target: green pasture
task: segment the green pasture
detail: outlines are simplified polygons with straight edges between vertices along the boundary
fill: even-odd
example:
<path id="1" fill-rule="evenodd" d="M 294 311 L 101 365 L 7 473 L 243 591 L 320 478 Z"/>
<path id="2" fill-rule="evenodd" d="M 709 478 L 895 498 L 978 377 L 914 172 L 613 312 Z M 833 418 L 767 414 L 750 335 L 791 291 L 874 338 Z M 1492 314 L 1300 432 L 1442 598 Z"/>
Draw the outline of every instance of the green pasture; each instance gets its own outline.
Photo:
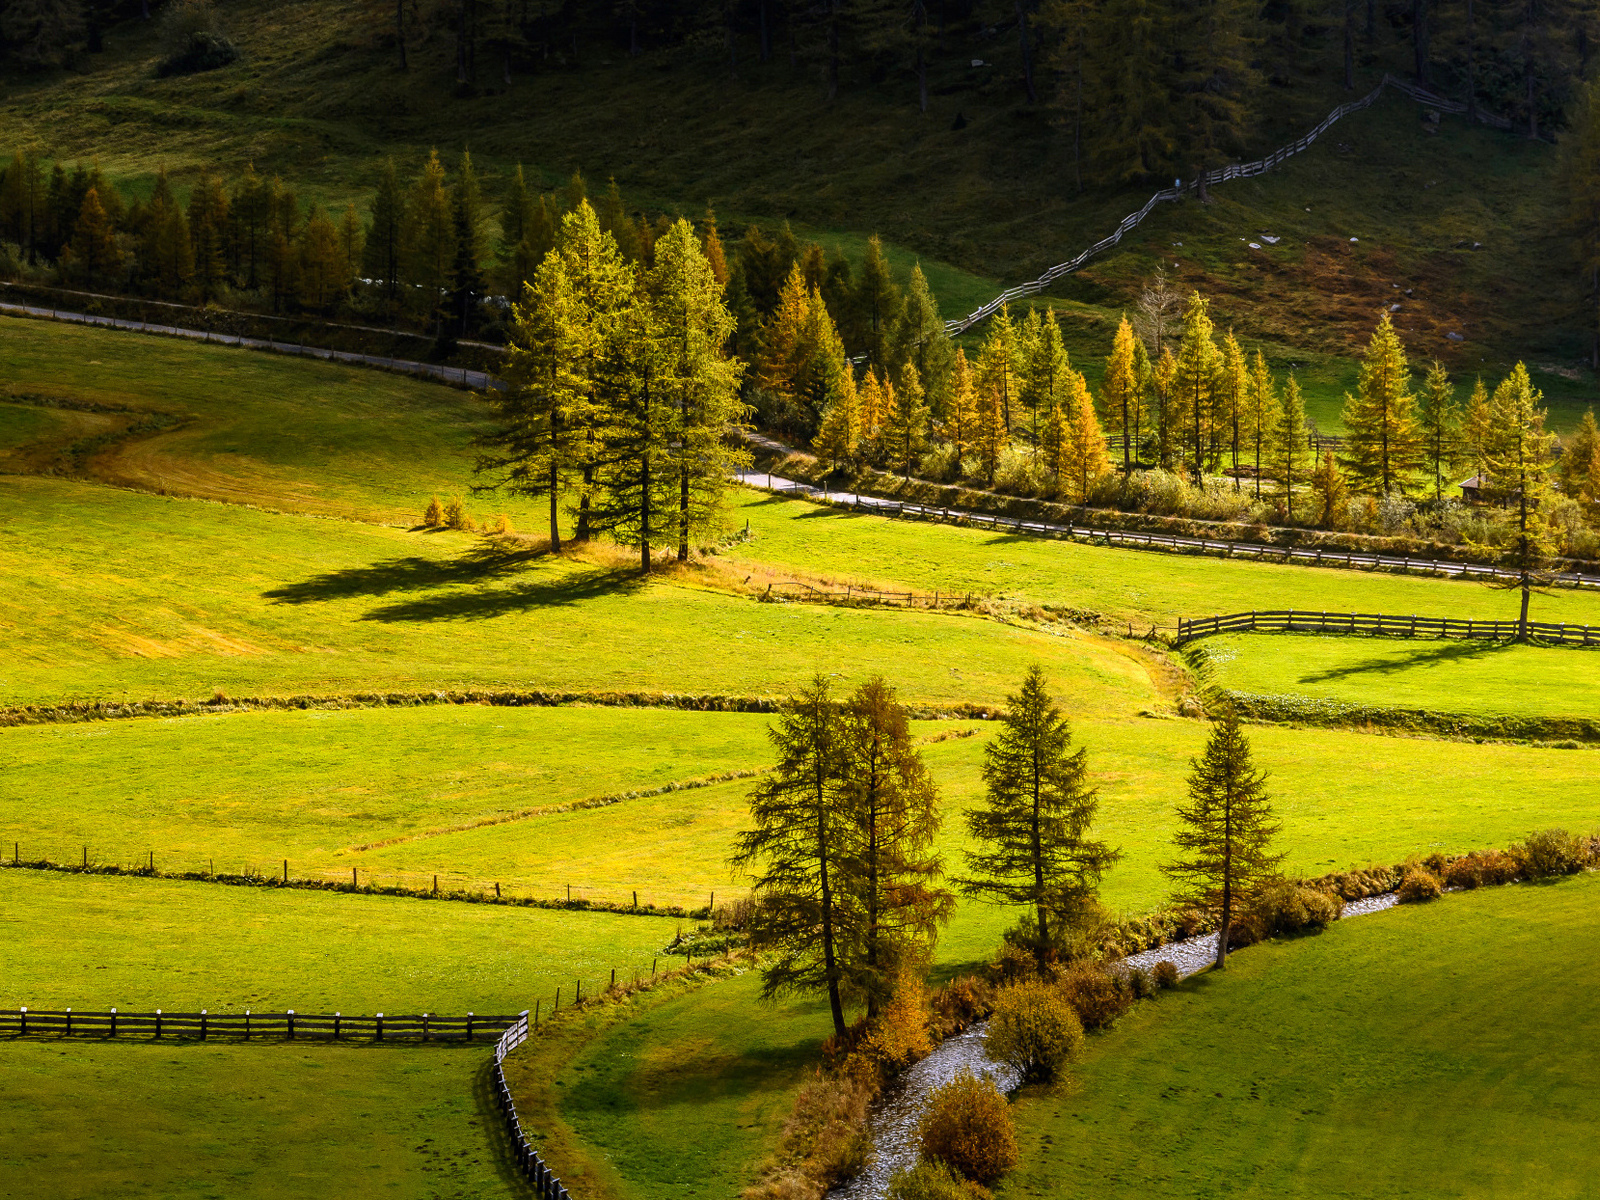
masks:
<path id="1" fill-rule="evenodd" d="M 1100 612 L 1112 622 L 1156 623 L 1170 631 L 1176 619 L 1242 611 L 1289 608 L 1514 619 L 1521 599 L 1515 594 L 1474 583 L 1416 576 L 1094 546 L 1014 534 L 874 516 L 744 489 L 739 495 L 738 518 L 749 520 L 754 537 L 726 552 L 734 561 L 896 585 L 930 593 L 995 595 Z M 1564 590 L 1534 600 L 1534 619 L 1600 624 L 1600 592 Z"/>
<path id="2" fill-rule="evenodd" d="M 1008 627 L 976 617 L 767 604 L 693 586 L 641 581 L 634 570 L 494 549 L 465 534 L 416 532 L 141 494 L 58 480 L 0 477 L 0 505 L 11 515 L 0 531 L 0 693 L 8 704 L 233 695 L 336 694 L 459 687 L 784 695 L 817 670 L 833 673 L 845 687 L 881 671 L 915 703 L 999 702 L 1033 660 L 1042 661 L 1063 683 L 1076 703 L 1101 712 L 1131 712 L 1155 701 L 1154 687 L 1142 665 L 1107 644 Z"/>
<path id="3" fill-rule="evenodd" d="M 0 1008 L 174 1010 L 384 1013 L 515 1013 L 541 1000 L 548 1009 L 559 985 L 569 1001 L 576 981 L 598 993 L 615 967 L 621 979 L 644 971 L 680 925 L 666 918 L 557 911 L 429 900 L 253 888 L 128 877 L 78 876 L 18 869 L 0 870 L 0 924 L 8 947 Z"/>
<path id="4" fill-rule="evenodd" d="M 11 1133 L 0 1141 L 1 1195 L 39 1200 L 79 1200 L 83 1197 L 141 1195 L 187 1200 L 245 1197 L 261 1200 L 347 1193 L 358 1179 L 360 1194 L 422 1200 L 443 1196 L 513 1197 L 525 1194 L 511 1172 L 486 1075 L 487 1049 L 334 1046 L 299 1044 L 72 1040 L 8 1041 L 4 1047 L 7 1085 L 0 1097 L 0 1120 Z"/>
<path id="5" fill-rule="evenodd" d="M 1380 1196 L 1577 1198 L 1593 1191 L 1592 1131 L 1600 1109 L 1593 1083 L 1600 1059 L 1591 1036 L 1600 1008 L 1591 969 L 1600 944 L 1600 879 L 1590 875 L 1545 885 L 1526 885 L 1449 895 L 1442 902 L 1339 922 L 1320 936 L 1281 941 L 1243 952 L 1221 973 L 1206 973 L 1130 1015 L 1106 1036 L 1096 1037 L 1069 1085 L 1053 1092 L 1029 1091 L 1015 1107 L 1022 1163 L 999 1187 L 1000 1197 L 1061 1197 Z"/>
<path id="6" fill-rule="evenodd" d="M 1545 647 L 1479 641 L 1290 635 L 1231 635 L 1207 639 L 1198 645 L 1216 685 L 1232 691 L 1395 708 L 1526 717 L 1593 717 L 1600 692 L 1600 653 L 1572 647 Z"/>
<path id="7" fill-rule="evenodd" d="M 294 875 L 348 875 L 354 865 L 371 881 L 373 856 L 356 848 L 397 838 L 409 849 L 408 864 L 420 873 L 442 875 L 446 886 L 489 878 L 502 861 L 434 849 L 451 830 L 584 800 L 762 766 L 772 758 L 765 715 L 606 708 L 507 708 L 472 706 L 272 712 L 15 727 L 0 742 L 0 841 L 22 844 L 23 857 L 78 862 L 84 849 L 95 863 L 134 864 L 154 850 L 161 870 L 277 871 L 286 858 Z M 506 864 L 505 883 L 526 875 L 527 866 Z M 551 818 L 528 818 L 522 823 L 542 830 Z M 512 827 L 493 825 L 508 842 Z"/>
<path id="8" fill-rule="evenodd" d="M 517 525 L 537 522 L 539 506 L 510 496 L 472 497 L 474 438 L 487 428 L 488 409 L 470 393 L 381 371 L 119 331 L 8 317 L 0 321 L 0 401 L 14 399 L 0 408 L 0 451 L 23 459 L 65 419 L 108 419 L 108 412 L 73 413 L 71 405 L 171 418 L 174 428 L 100 446 L 73 466 L 100 479 L 161 493 L 216 499 L 277 509 L 408 525 L 419 522 L 431 496 L 461 495 L 480 518 L 504 510 Z"/>

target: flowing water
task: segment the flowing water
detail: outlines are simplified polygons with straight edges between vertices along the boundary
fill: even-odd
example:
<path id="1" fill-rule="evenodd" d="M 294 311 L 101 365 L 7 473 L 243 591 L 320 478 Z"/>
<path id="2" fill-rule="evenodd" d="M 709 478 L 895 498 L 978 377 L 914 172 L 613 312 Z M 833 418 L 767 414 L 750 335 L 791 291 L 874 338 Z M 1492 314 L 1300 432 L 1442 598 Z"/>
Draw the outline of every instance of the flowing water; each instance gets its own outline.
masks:
<path id="1" fill-rule="evenodd" d="M 917 1162 L 916 1129 L 931 1093 L 965 1068 L 982 1077 L 988 1077 L 1002 1093 L 1011 1093 L 1021 1081 L 1016 1069 L 988 1058 L 984 1048 L 985 1021 L 942 1043 L 928 1056 L 911 1067 L 883 1092 L 867 1119 L 874 1150 L 873 1161 L 859 1174 L 830 1191 L 830 1200 L 882 1200 L 893 1175 Z M 1182 977 L 1192 974 L 1215 962 L 1217 937 L 1215 933 L 1165 945 L 1124 959 L 1127 965 L 1149 970 L 1162 960 L 1173 962 Z M 1346 903 L 1343 912 L 1345 918 L 1381 911 L 1394 905 L 1398 899 L 1391 893 Z"/>

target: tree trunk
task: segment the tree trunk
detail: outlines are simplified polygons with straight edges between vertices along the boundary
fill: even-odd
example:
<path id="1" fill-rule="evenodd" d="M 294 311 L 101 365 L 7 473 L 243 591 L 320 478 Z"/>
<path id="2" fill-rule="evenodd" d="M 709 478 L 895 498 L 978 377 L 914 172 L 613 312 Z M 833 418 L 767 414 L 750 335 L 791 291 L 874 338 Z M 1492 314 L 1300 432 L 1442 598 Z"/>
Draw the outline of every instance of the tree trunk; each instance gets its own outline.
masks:
<path id="1" fill-rule="evenodd" d="M 1033 804 L 1031 828 L 1032 854 L 1035 878 L 1035 890 L 1038 919 L 1038 944 L 1036 950 L 1036 960 L 1041 972 L 1047 967 L 1050 941 L 1049 934 L 1048 915 L 1044 900 L 1043 857 L 1040 828 L 1041 784 L 1041 769 L 1038 761 L 1039 753 L 1035 749 L 1034 756 L 1033 785 Z"/>
<path id="2" fill-rule="evenodd" d="M 823 784 L 820 778 L 817 782 L 818 792 L 818 852 L 822 913 L 824 964 L 832 1019 L 836 1036 L 842 1041 L 847 1035 L 841 1000 L 832 922 L 833 908 L 829 875 L 829 850 L 826 825 L 826 811 Z"/>
<path id="3" fill-rule="evenodd" d="M 1030 36 L 1027 19 L 1027 0 L 1015 0 L 1015 9 L 1018 21 L 1018 29 L 1027 102 L 1031 105 L 1037 102 L 1037 95 L 1034 82 L 1031 53 Z"/>
<path id="4" fill-rule="evenodd" d="M 1475 77 L 1475 33 L 1474 0 L 1467 0 L 1466 7 L 1467 38 L 1466 42 L 1465 73 L 1467 116 L 1469 123 L 1475 124 L 1477 120 Z"/>
<path id="5" fill-rule="evenodd" d="M 1354 90 L 1354 44 L 1355 40 L 1354 17 L 1354 8 L 1355 0 L 1345 0 L 1344 25 L 1344 86 L 1346 90 Z"/>
<path id="6" fill-rule="evenodd" d="M 759 18 L 760 60 L 763 64 L 771 60 L 771 44 L 768 9 L 770 0 L 759 0 L 758 7 Z"/>
<path id="7" fill-rule="evenodd" d="M 1429 81 L 1429 46 L 1427 16 L 1427 0 L 1412 0 L 1414 71 L 1419 84 L 1427 85 Z"/>
<path id="8" fill-rule="evenodd" d="M 840 46 L 838 6 L 840 0 L 830 0 L 827 36 L 828 54 L 828 85 L 827 98 L 829 102 L 836 100 L 838 94 Z"/>
<path id="9" fill-rule="evenodd" d="M 651 534 L 650 523 L 651 509 L 650 494 L 651 480 L 649 451 L 645 450 L 641 458 L 640 527 L 641 573 L 647 576 L 651 570 Z"/>
<path id="10" fill-rule="evenodd" d="M 1366 0 L 1365 27 L 1365 37 L 1370 42 L 1376 38 L 1376 0 Z"/>
<path id="11" fill-rule="evenodd" d="M 1521 581 L 1521 604 L 1519 622 L 1518 642 L 1525 643 L 1529 640 L 1528 625 L 1531 591 L 1531 584 L 1528 574 L 1524 571 Z"/>

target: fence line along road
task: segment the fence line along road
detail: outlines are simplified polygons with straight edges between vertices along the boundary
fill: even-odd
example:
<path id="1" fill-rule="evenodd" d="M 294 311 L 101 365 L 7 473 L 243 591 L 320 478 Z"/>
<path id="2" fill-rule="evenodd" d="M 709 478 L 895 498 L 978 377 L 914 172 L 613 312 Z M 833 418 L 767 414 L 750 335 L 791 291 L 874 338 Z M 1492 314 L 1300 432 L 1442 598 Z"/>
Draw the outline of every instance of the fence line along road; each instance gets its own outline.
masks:
<path id="1" fill-rule="evenodd" d="M 1466 104 L 1444 98 L 1386 73 L 1380 83 L 1368 95 L 1335 108 L 1318 126 L 1296 141 L 1255 162 L 1231 165 L 1153 194 L 1143 207 L 1123 219 L 1112 234 L 1079 253 L 1075 258 L 1051 267 L 1036 279 L 1011 288 L 967 315 L 945 322 L 946 331 L 952 335 L 964 332 L 1015 300 L 1040 294 L 1061 277 L 1079 270 L 1089 259 L 1113 247 L 1142 222 L 1158 203 L 1175 201 L 1208 187 L 1236 179 L 1258 176 L 1280 165 L 1288 158 L 1309 148 L 1316 140 L 1342 118 L 1372 106 L 1388 87 L 1440 111 L 1458 114 L 1467 112 Z M 1507 131 L 1513 127 L 1509 120 L 1478 109 L 1475 116 L 1482 123 Z"/>
<path id="2" fill-rule="evenodd" d="M 503 1070 L 505 1056 L 526 1040 L 529 1032 L 528 1011 L 523 1011 L 515 1023 L 502 1034 L 495 1047 L 493 1076 L 497 1103 L 506 1122 L 512 1145 L 512 1155 L 520 1170 L 532 1183 L 538 1200 L 571 1200 L 568 1192 L 551 1172 L 528 1140 L 515 1107 L 514 1099 L 506 1082 Z"/>
<path id="3" fill-rule="evenodd" d="M 386 1015 L 301 1014 L 293 1011 L 232 1014 L 200 1012 L 120 1012 L 114 1008 L 104 1011 L 44 1010 L 24 1008 L 0 1011 L 0 1036 L 77 1036 L 114 1037 L 142 1033 L 152 1037 L 265 1039 L 351 1041 L 468 1042 L 485 1040 L 526 1021 L 526 1016 L 488 1015 L 443 1016 L 438 1014 Z"/>
<path id="4" fill-rule="evenodd" d="M 1265 610 L 1192 619 L 1179 619 L 1174 645 L 1179 646 L 1202 637 L 1231 632 L 1274 632 L 1377 635 L 1502 641 L 1517 639 L 1523 627 L 1516 620 L 1443 618 L 1381 614 L 1315 612 L 1300 610 Z M 1600 627 L 1529 621 L 1526 628 L 1531 637 L 1561 645 L 1600 646 Z"/>
<path id="5" fill-rule="evenodd" d="M 1258 561 L 1348 569 L 1387 570 L 1492 582 L 1518 579 L 1517 573 L 1493 566 L 1414 557 L 1317 548 L 1268 546 L 1258 543 L 1104 529 L 992 515 L 961 509 L 925 505 L 852 493 L 831 491 L 763 472 L 737 471 L 735 481 L 756 489 L 811 499 L 816 502 L 884 515 L 951 522 L 1026 535 L 1081 539 L 1112 547 L 1154 549 L 1183 553 L 1214 553 Z M 1581 588 L 1600 588 L 1600 575 L 1564 571 L 1553 578 L 1556 584 Z"/>
<path id="6" fill-rule="evenodd" d="M 0 313 L 23 317 L 39 318 L 181 338 L 208 343 L 287 354 L 392 371 L 466 388 L 482 390 L 491 386 L 491 376 L 485 372 L 402 359 L 315 347 L 297 343 L 227 334 L 28 305 L 0 303 Z"/>

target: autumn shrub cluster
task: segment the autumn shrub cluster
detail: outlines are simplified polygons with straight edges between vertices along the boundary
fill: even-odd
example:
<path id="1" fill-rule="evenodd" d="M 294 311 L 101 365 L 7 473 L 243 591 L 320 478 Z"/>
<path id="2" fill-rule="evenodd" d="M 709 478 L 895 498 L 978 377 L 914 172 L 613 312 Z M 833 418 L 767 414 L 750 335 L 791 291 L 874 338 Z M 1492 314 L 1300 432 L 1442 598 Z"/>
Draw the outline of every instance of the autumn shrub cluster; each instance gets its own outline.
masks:
<path id="1" fill-rule="evenodd" d="M 1443 886 L 1438 876 L 1424 867 L 1418 866 L 1406 871 L 1396 892 L 1399 903 L 1423 903 L 1439 898 L 1443 892 Z"/>
<path id="2" fill-rule="evenodd" d="M 922 1160 L 909 1169 L 898 1172 L 890 1182 L 885 1200 L 990 1200 L 992 1193 L 980 1184 L 965 1178 L 940 1161 Z"/>
<path id="3" fill-rule="evenodd" d="M 987 1078 L 980 1078 L 964 1068 L 951 1081 L 933 1092 L 917 1133 L 924 1157 L 944 1164 L 960 1175 L 981 1184 L 993 1183 L 1018 1162 L 1018 1149 L 1007 1100 Z"/>
<path id="4" fill-rule="evenodd" d="M 1281 878 L 1274 881 L 1259 894 L 1230 926 L 1229 947 L 1247 946 L 1281 934 L 1290 934 L 1323 927 L 1342 916 L 1344 900 L 1336 891 L 1302 881 Z"/>
<path id="5" fill-rule="evenodd" d="M 1058 989 L 1044 981 L 1035 979 L 1014 982 L 999 991 L 985 1037 L 985 1048 L 989 1056 L 1018 1070 L 1025 1081 L 1043 1081 L 1053 1079 L 1063 1065 L 1080 1054 L 1084 1044 L 1084 1027 L 1077 1013 Z"/>

